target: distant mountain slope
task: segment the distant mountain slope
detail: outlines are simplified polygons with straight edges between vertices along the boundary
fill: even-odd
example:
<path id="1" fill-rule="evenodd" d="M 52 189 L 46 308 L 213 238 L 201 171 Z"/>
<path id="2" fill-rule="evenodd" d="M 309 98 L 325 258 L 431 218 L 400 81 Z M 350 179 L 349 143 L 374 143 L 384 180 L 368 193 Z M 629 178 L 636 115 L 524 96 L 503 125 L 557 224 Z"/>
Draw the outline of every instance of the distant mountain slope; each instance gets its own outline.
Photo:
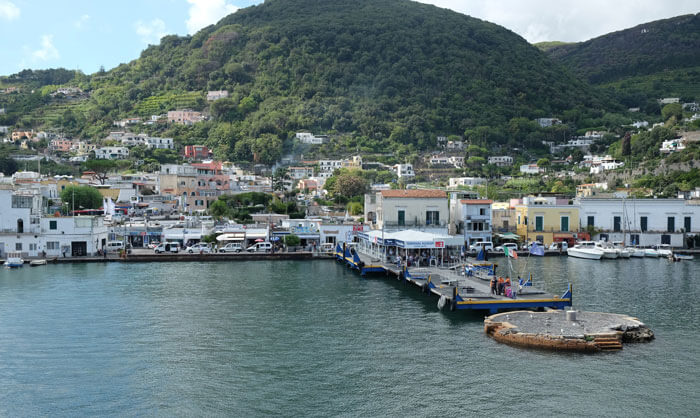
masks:
<path id="1" fill-rule="evenodd" d="M 540 42 L 533 44 L 533 45 L 542 51 L 547 51 L 555 47 L 556 47 L 569 44 L 568 42 L 558 41 L 542 41 L 544 42 Z"/>
<path id="2" fill-rule="evenodd" d="M 649 75 L 666 71 L 700 66 L 700 14 L 691 14 L 647 23 L 628 29 L 604 35 L 585 42 L 557 46 L 548 50 L 548 54 L 556 61 L 562 64 L 574 73 L 594 84 L 610 83 L 628 77 Z"/>
<path id="3" fill-rule="evenodd" d="M 260 5 L 243 9 L 190 37 L 166 36 L 158 46 L 149 47 L 139 58 L 108 73 L 115 80 L 129 80 L 140 93 L 136 96 L 160 94 L 167 90 L 229 89 L 237 102 L 249 96 L 254 99 L 257 111 L 276 112 L 275 122 L 269 121 L 251 131 L 279 133 L 289 129 L 356 131 L 369 136 L 388 136 L 397 125 L 404 125 L 414 141 L 434 132 L 462 133 L 466 127 L 507 122 L 513 116 L 549 116 L 577 106 L 601 106 L 586 85 L 576 80 L 517 35 L 499 26 L 437 7 L 404 0 L 269 0 Z M 242 115 L 253 124 L 264 115 Z"/>

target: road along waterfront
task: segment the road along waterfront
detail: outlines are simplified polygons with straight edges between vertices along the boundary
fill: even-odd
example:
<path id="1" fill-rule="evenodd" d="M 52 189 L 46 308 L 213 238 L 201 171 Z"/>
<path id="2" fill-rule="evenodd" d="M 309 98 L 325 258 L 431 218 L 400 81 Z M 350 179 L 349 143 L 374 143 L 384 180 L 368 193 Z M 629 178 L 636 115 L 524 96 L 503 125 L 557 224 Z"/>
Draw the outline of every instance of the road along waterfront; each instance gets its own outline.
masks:
<path id="1" fill-rule="evenodd" d="M 381 276 L 363 278 L 332 260 L 276 261 L 64 264 L 0 271 L 0 415 L 267 415 L 458 415 L 667 415 L 696 416 L 700 411 L 695 390 L 700 383 L 700 340 L 692 325 L 700 322 L 700 284 L 697 279 L 698 261 L 673 263 L 660 259 L 639 259 L 599 264 L 558 256 L 528 260 L 538 287 L 555 290 L 574 284 L 576 309 L 623 313 L 639 318 L 655 331 L 656 340 L 648 344 L 631 345 L 612 355 L 563 354 L 514 348 L 492 341 L 483 332 L 482 314 L 438 311 L 435 299 Z"/>

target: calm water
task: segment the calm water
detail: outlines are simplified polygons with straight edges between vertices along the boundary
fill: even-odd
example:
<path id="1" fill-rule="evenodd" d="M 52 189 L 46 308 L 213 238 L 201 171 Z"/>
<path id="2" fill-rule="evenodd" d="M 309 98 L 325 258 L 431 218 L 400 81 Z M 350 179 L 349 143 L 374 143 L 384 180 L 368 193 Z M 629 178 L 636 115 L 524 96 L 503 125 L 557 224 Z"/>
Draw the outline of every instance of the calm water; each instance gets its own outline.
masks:
<path id="1" fill-rule="evenodd" d="M 364 279 L 331 261 L 58 265 L 0 271 L 0 416 L 79 415 L 247 416 L 277 414 L 287 416 L 376 416 L 499 415 L 696 416 L 700 415 L 700 336 L 686 324 L 699 324 L 700 278 L 698 261 L 674 263 L 659 259 L 592 261 L 553 257 L 529 261 L 544 288 L 561 293 L 569 282 L 574 283 L 574 304 L 579 309 L 629 313 L 647 323 L 658 336 L 652 344 L 628 345 L 622 352 L 598 355 L 561 354 L 517 349 L 496 343 L 484 336 L 481 316 L 464 312 L 438 312 L 435 299 L 383 277 Z"/>

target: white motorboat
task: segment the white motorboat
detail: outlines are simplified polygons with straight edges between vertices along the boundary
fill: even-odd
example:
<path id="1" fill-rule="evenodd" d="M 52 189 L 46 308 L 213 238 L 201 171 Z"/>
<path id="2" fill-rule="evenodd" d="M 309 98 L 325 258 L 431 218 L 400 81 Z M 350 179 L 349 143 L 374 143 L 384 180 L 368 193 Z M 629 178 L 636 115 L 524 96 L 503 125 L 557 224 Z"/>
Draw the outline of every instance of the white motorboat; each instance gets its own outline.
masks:
<path id="1" fill-rule="evenodd" d="M 644 250 L 645 257 L 659 258 L 659 252 L 652 248 L 647 248 Z"/>
<path id="2" fill-rule="evenodd" d="M 612 243 L 612 248 L 613 248 L 618 251 L 619 258 L 630 258 L 631 256 L 631 252 L 629 248 L 625 247 L 623 242 L 621 241 L 616 241 Z"/>
<path id="3" fill-rule="evenodd" d="M 668 244 L 662 244 L 658 246 L 657 245 L 656 250 L 660 257 L 668 257 L 673 255 L 672 247 Z"/>
<path id="4" fill-rule="evenodd" d="M 24 265 L 24 261 L 21 256 L 21 252 L 8 252 L 7 255 L 6 259 L 4 263 L 4 266 L 10 268 L 18 268 L 23 266 Z"/>
<path id="5" fill-rule="evenodd" d="M 47 264 L 47 260 L 45 259 L 36 259 L 29 262 L 30 266 L 31 267 L 42 266 Z"/>
<path id="6" fill-rule="evenodd" d="M 596 248 L 598 248 L 603 251 L 603 257 L 601 258 L 610 259 L 615 259 L 619 258 L 620 255 L 618 251 L 609 244 L 607 242 L 600 241 L 596 242 L 595 243 Z"/>
<path id="7" fill-rule="evenodd" d="M 567 249 L 568 256 L 579 258 L 600 260 L 604 256 L 604 251 L 596 246 L 595 242 L 589 241 L 582 241 L 576 245 Z"/>
<path id="8" fill-rule="evenodd" d="M 631 247 L 627 249 L 630 251 L 630 256 L 632 257 L 641 258 L 645 257 L 645 250 L 641 248 L 635 247 Z"/>

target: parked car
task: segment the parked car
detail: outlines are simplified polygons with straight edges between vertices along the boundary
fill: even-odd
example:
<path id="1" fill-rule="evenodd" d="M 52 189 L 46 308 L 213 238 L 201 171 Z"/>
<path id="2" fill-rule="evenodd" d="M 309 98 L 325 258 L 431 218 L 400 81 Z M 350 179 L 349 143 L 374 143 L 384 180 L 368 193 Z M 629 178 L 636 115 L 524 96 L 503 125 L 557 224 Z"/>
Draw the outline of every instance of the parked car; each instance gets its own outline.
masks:
<path id="1" fill-rule="evenodd" d="M 193 245 L 185 249 L 186 252 L 191 254 L 196 253 L 210 253 L 211 251 L 211 247 L 209 244 L 200 242 Z"/>
<path id="2" fill-rule="evenodd" d="M 497 252 L 504 252 L 504 248 L 508 248 L 509 251 L 517 251 L 518 249 L 518 247 L 516 243 L 505 243 L 501 245 L 496 247 L 495 250 Z"/>
<path id="3" fill-rule="evenodd" d="M 167 243 L 162 243 L 157 246 L 154 250 L 155 253 L 158 254 L 165 252 L 179 253 L 180 249 L 180 244 L 176 242 L 165 242 Z"/>
<path id="4" fill-rule="evenodd" d="M 244 250 L 241 244 L 236 242 L 237 243 L 229 243 L 222 247 L 217 250 L 221 253 L 226 253 L 231 252 L 238 253 Z"/>
<path id="5" fill-rule="evenodd" d="M 253 245 L 249 247 L 248 247 L 246 251 L 251 252 L 268 252 L 272 250 L 272 244 L 269 242 L 258 242 Z"/>
<path id="6" fill-rule="evenodd" d="M 556 250 L 567 251 L 568 249 L 568 242 L 564 241 L 560 242 L 554 242 L 549 246 L 549 250 Z"/>
<path id="7" fill-rule="evenodd" d="M 124 242 L 122 241 L 109 241 L 106 243 L 105 250 L 108 252 L 117 252 L 123 249 L 124 249 Z"/>
<path id="8" fill-rule="evenodd" d="M 152 242 L 148 244 L 148 248 L 153 249 L 154 249 L 160 245 L 160 242 Z"/>
<path id="9" fill-rule="evenodd" d="M 470 251 L 474 251 L 479 252 L 482 248 L 486 251 L 493 251 L 494 247 L 493 248 L 493 243 L 489 241 L 484 241 L 480 242 L 477 242 L 469 246 Z"/>

